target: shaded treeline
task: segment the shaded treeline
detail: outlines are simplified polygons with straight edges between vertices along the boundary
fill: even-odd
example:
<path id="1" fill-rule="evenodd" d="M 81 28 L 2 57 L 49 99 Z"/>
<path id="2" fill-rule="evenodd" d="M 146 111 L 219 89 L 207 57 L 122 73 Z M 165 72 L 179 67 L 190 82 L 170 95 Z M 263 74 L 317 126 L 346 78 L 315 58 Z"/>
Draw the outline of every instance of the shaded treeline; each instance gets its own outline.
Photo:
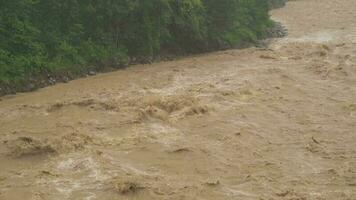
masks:
<path id="1" fill-rule="evenodd" d="M 128 64 L 132 59 L 151 59 L 164 54 L 174 55 L 194 53 L 237 46 L 253 42 L 265 36 L 266 28 L 273 25 L 268 16 L 269 2 L 265 0 L 60 0 L 0 0 L 0 84 L 16 84 L 38 74 L 54 74 L 60 72 L 77 73 L 93 65 L 99 68 L 107 64 L 117 67 Z"/>

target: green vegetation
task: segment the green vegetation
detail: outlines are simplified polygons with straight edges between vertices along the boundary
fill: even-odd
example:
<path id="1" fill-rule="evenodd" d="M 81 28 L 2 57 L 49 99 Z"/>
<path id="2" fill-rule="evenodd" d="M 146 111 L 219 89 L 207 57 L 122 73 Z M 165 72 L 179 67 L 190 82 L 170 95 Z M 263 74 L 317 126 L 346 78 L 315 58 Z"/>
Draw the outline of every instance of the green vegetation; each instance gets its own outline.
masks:
<path id="1" fill-rule="evenodd" d="M 269 0 L 269 7 L 272 8 L 278 8 L 284 6 L 286 4 L 287 0 Z"/>
<path id="2" fill-rule="evenodd" d="M 99 0 L 0 0 L 0 84 L 15 84 L 34 76 L 41 74 L 55 74 L 61 72 L 69 72 L 74 73 L 86 70 L 88 66 L 102 67 L 108 64 L 117 67 L 128 63 L 129 58 L 147 58 L 151 59 L 162 54 L 181 54 L 194 53 L 237 46 L 253 42 L 260 38 L 264 37 L 266 28 L 272 24 L 268 15 L 269 2 L 265 0 Z"/>

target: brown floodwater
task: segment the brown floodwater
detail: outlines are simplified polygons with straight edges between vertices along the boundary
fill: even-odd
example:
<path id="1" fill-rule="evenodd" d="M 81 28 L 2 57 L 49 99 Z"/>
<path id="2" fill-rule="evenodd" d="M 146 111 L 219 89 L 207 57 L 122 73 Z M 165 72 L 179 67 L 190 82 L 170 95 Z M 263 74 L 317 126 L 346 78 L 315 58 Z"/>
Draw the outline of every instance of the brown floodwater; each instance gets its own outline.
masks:
<path id="1" fill-rule="evenodd" d="M 289 29 L 289 37 L 271 40 L 268 49 L 253 48 L 215 52 L 157 64 L 133 66 L 127 69 L 77 80 L 27 93 L 1 97 L 0 104 L 0 200 L 54 200 L 71 199 L 75 200 L 154 199 L 188 199 L 215 200 L 222 199 L 265 200 L 275 199 L 300 200 L 356 200 L 356 2 L 352 0 L 299 0 L 289 2 L 286 7 L 272 11 L 271 16 Z"/>

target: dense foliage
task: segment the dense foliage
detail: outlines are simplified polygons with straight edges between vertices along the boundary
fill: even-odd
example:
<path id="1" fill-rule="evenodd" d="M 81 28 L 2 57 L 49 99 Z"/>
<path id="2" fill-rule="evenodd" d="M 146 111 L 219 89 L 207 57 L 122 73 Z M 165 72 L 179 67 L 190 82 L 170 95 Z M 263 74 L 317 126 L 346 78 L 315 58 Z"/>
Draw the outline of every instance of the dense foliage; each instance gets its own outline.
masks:
<path id="1" fill-rule="evenodd" d="M 9 83 L 15 80 L 21 80 L 32 75 L 42 73 L 54 73 L 60 71 L 71 71 L 80 70 L 91 64 L 110 60 L 115 65 L 126 63 L 129 57 L 145 57 L 151 58 L 164 53 L 192 53 L 240 45 L 246 42 L 252 42 L 264 36 L 264 30 L 271 24 L 268 17 L 268 0 L 60 0 L 0 0 L 0 82 Z"/>
<path id="2" fill-rule="evenodd" d="M 284 6 L 286 4 L 287 0 L 269 0 L 269 7 L 272 8 L 278 8 Z"/>

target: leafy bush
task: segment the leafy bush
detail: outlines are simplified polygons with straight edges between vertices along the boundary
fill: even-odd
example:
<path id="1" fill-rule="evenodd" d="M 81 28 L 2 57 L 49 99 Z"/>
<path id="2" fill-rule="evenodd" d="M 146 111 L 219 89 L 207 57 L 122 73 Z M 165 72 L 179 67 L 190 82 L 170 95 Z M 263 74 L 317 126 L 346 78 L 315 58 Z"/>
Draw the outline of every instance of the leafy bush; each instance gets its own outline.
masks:
<path id="1" fill-rule="evenodd" d="M 277 8 L 281 7 L 285 5 L 287 0 L 269 0 L 268 3 L 269 3 L 269 7 L 272 8 Z"/>
<path id="2" fill-rule="evenodd" d="M 253 42 L 264 36 L 266 27 L 271 25 L 268 15 L 269 2 L 265 0 L 114 0 L 22 0 L 13 0 L 9 1 L 1 0 L 0 5 L 0 82 L 9 82 L 39 73 L 48 72 L 54 73 L 61 70 L 72 71 L 79 67 L 84 68 L 90 64 L 113 59 L 120 63 L 126 63 L 129 57 L 154 57 L 159 55 L 163 52 L 176 53 L 192 53 L 236 46 L 246 42 Z M 279 0 L 268 0 L 274 2 Z"/>

